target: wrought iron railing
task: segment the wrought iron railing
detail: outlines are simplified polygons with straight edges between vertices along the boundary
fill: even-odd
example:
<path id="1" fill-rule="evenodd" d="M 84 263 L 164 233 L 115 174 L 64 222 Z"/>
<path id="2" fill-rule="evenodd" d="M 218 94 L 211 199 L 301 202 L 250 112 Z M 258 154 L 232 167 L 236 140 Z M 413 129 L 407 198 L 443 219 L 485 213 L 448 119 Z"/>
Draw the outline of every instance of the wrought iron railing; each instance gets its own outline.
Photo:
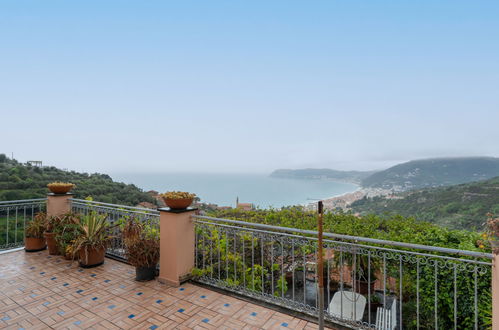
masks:
<path id="1" fill-rule="evenodd" d="M 492 254 L 436 247 L 325 233 L 324 238 L 325 318 L 331 322 L 355 328 L 396 329 L 484 329 L 490 320 L 491 296 L 491 262 Z M 194 215 L 196 229 L 195 276 L 196 281 L 217 287 L 314 316 L 318 315 L 317 286 L 317 232 Z"/>
<path id="2" fill-rule="evenodd" d="M 24 230 L 27 222 L 29 222 L 35 215 L 37 213 L 45 210 L 46 198 L 42 198 L 40 199 L 17 200 L 11 201 L 4 201 L 0 202 L 0 251 L 18 248 L 24 246 Z"/>
<path id="3" fill-rule="evenodd" d="M 155 227 L 159 230 L 159 211 L 150 209 L 98 202 L 79 199 L 70 199 L 72 212 L 83 214 L 88 214 L 91 212 L 95 212 L 99 214 L 105 214 L 111 225 L 117 225 L 120 220 L 133 217 L 147 224 Z M 123 244 L 120 226 L 113 226 L 111 230 L 111 234 L 113 237 L 107 249 L 106 254 L 108 256 L 123 260 L 126 260 L 125 250 Z"/>

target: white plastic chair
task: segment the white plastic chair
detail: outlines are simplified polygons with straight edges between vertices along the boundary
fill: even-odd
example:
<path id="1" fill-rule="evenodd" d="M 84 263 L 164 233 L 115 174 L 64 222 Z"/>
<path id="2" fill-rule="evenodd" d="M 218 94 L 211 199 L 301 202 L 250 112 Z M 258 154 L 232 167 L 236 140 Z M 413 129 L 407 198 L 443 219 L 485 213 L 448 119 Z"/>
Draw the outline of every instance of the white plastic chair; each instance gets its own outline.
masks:
<path id="1" fill-rule="evenodd" d="M 390 309 L 381 307 L 377 307 L 376 320 L 376 329 L 385 330 L 391 330 L 395 329 L 397 322 L 397 306 L 396 299 L 394 299 L 392 305 Z"/>
<path id="2" fill-rule="evenodd" d="M 328 307 L 328 312 L 334 317 L 345 320 L 361 321 L 365 310 L 366 304 L 366 299 L 364 296 L 354 292 L 348 291 L 337 291 L 334 295 Z"/>

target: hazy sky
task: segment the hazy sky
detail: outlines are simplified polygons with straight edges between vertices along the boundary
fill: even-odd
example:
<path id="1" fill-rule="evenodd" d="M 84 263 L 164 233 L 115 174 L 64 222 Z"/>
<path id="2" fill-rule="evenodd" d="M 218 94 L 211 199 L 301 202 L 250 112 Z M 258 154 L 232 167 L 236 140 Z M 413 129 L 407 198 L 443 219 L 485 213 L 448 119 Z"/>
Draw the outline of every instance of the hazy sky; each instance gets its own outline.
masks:
<path id="1" fill-rule="evenodd" d="M 414 158 L 473 155 L 499 156 L 499 1 L 442 0 L 342 1 L 233 1 L 41 1 L 3 0 L 0 4 L 0 152 L 11 153 L 21 161 L 33 159 L 64 168 L 103 172 L 160 171 L 263 172 L 279 168 L 326 167 L 341 169 L 376 169 Z"/>

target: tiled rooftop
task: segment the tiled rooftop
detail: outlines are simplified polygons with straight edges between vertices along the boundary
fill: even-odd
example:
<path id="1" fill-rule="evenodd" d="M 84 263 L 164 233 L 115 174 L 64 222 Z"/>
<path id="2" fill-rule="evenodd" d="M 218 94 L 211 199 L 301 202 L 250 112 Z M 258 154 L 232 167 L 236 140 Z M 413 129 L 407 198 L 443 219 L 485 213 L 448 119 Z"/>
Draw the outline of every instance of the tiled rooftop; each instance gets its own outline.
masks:
<path id="1" fill-rule="evenodd" d="M 61 256 L 49 256 L 47 252 L 29 253 L 18 251 L 0 255 L 0 328 L 13 329 L 184 329 L 318 329 L 317 325 L 292 316 L 188 283 L 178 288 L 172 287 L 153 281 L 143 283 L 134 281 L 135 270 L 132 266 L 109 259 L 100 267 L 85 269 L 79 268 L 77 262 L 66 261 Z"/>

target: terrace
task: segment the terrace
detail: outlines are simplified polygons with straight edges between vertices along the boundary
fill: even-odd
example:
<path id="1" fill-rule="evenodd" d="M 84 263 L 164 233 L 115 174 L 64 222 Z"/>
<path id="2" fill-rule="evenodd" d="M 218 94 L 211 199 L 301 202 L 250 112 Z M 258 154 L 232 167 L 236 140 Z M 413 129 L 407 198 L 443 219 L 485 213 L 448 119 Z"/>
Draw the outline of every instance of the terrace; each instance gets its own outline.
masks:
<path id="1" fill-rule="evenodd" d="M 323 245 L 325 252 L 324 310 L 320 310 L 317 264 L 317 232 L 201 216 L 194 209 L 179 213 L 164 209 L 158 211 L 75 199 L 70 195 L 49 195 L 48 199 L 0 202 L 0 247 L 11 252 L 0 255 L 0 325 L 12 328 L 228 328 L 291 328 L 295 329 L 316 328 L 321 316 L 330 328 L 413 329 L 434 329 L 446 327 L 458 329 L 487 329 L 497 297 L 497 269 L 493 266 L 494 254 L 426 246 L 325 233 Z M 114 239 L 108 249 L 105 264 L 95 268 L 83 269 L 59 256 L 51 256 L 46 252 L 28 253 L 14 250 L 23 246 L 24 226 L 37 212 L 44 210 L 49 214 L 71 211 L 78 213 L 96 212 L 107 216 L 107 221 L 113 223 L 124 217 L 134 217 L 159 229 L 161 234 L 161 252 L 158 280 L 143 283 L 134 281 L 134 268 L 127 264 L 119 229 L 114 227 Z"/>
<path id="2" fill-rule="evenodd" d="M 217 329 L 221 328 L 244 329 L 271 329 L 282 328 L 305 329 L 317 329 L 317 325 L 304 320 L 190 283 L 186 283 L 179 287 L 173 287 L 156 281 L 146 282 L 137 282 L 133 280 L 134 268 L 124 263 L 109 259 L 100 267 L 85 269 L 78 267 L 77 263 L 65 260 L 59 256 L 50 256 L 47 251 L 29 254 L 22 251 L 0 254 L 0 328 L 15 329 L 69 329 L 127 329 L 131 328 L 142 329 Z"/>

